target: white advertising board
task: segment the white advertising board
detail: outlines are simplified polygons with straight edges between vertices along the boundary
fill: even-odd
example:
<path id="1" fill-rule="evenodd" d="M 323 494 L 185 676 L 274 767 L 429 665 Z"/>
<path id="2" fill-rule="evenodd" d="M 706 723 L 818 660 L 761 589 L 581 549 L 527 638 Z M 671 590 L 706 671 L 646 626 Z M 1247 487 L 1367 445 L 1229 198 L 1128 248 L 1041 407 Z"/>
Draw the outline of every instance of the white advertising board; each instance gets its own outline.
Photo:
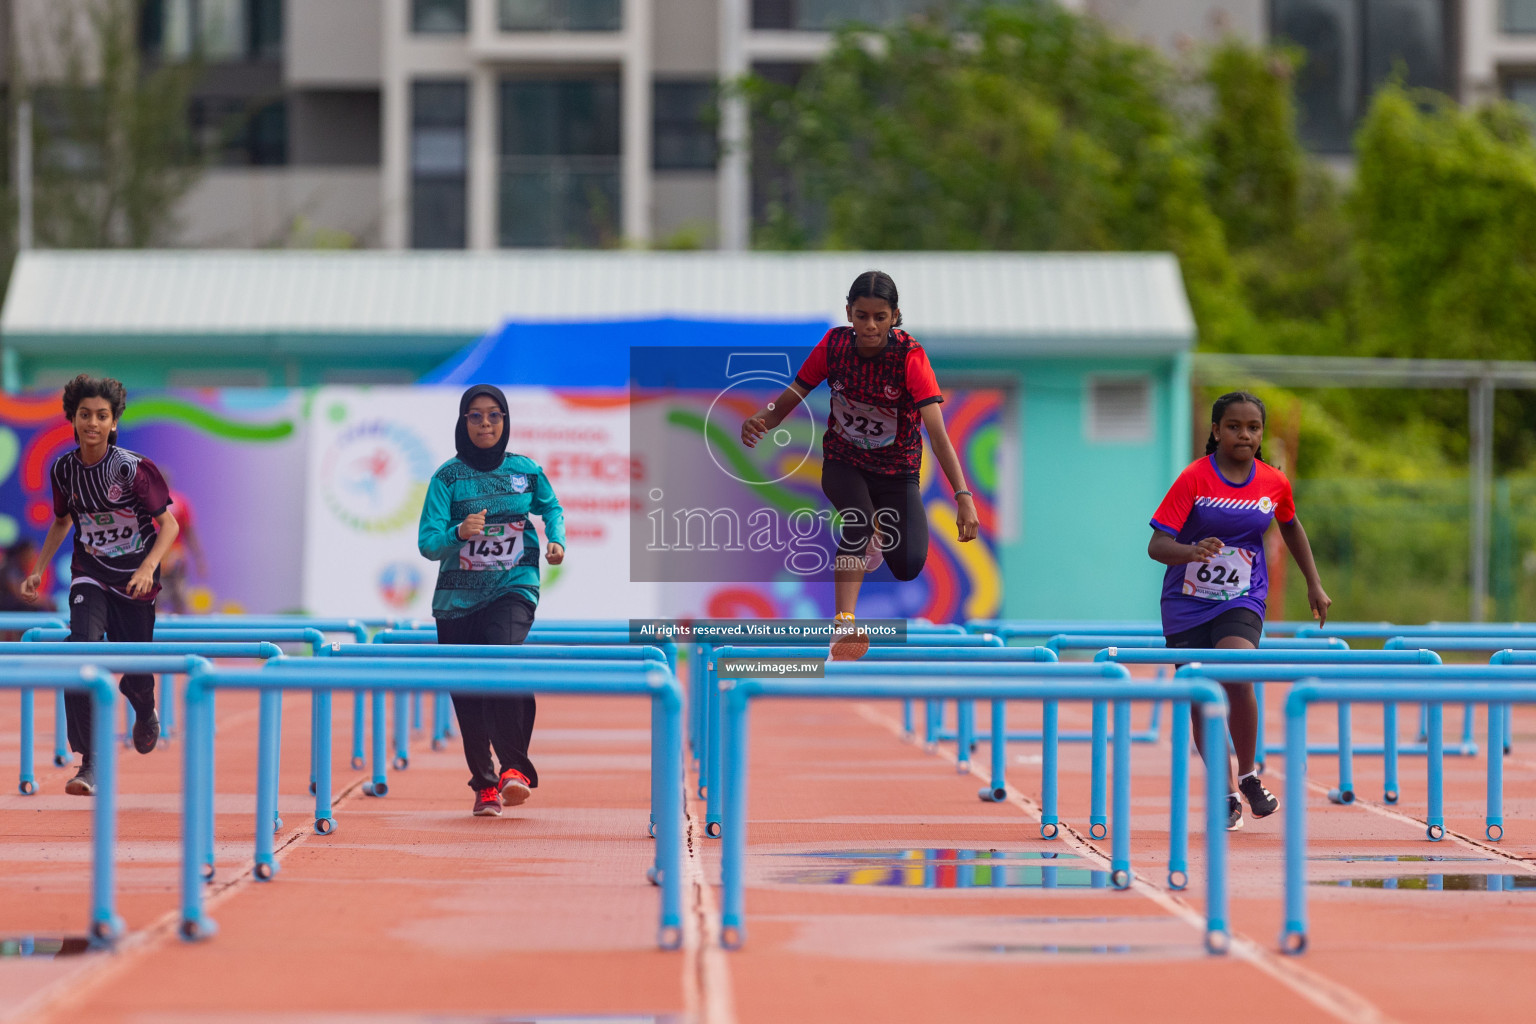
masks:
<path id="1" fill-rule="evenodd" d="M 429 618 L 437 568 L 416 549 L 419 518 L 430 477 L 454 453 L 453 434 L 461 389 L 431 387 L 368 388 L 330 387 L 317 390 L 310 407 L 305 520 L 304 607 L 312 614 L 378 619 Z M 508 450 L 534 459 L 545 470 L 565 511 L 568 555 L 562 567 L 544 566 L 540 618 L 625 618 L 657 615 L 657 585 L 629 583 L 630 453 L 628 403 L 623 392 L 595 393 L 506 388 L 510 411 Z M 543 551 L 548 544 L 537 518 Z"/>

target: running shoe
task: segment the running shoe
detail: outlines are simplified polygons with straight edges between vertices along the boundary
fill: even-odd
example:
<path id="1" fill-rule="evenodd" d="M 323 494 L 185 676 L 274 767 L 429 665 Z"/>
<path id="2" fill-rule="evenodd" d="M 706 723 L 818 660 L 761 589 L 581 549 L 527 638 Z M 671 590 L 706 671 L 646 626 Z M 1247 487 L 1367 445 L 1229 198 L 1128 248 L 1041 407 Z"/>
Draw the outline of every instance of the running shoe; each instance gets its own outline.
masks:
<path id="1" fill-rule="evenodd" d="M 1253 815 L 1256 819 L 1267 817 L 1278 809 L 1278 799 L 1265 787 L 1257 776 L 1248 776 L 1239 781 L 1239 790 L 1247 800 Z"/>
<path id="2" fill-rule="evenodd" d="M 93 766 L 83 763 L 75 775 L 65 784 L 65 792 L 70 795 L 87 796 L 93 796 L 96 790 Z"/>
<path id="3" fill-rule="evenodd" d="M 160 733 L 160 722 L 156 711 L 152 708 L 147 712 L 140 712 L 136 709 L 136 715 L 133 730 L 133 741 L 135 749 L 141 754 L 146 754 L 154 750 L 157 744 Z"/>
<path id="4" fill-rule="evenodd" d="M 849 631 L 835 637 L 830 646 L 829 655 L 831 661 L 853 661 L 862 658 L 869 648 L 869 639 L 867 634 L 861 630 L 853 630 L 854 618 L 850 615 L 839 614 L 834 621 L 834 626 Z"/>
<path id="5" fill-rule="evenodd" d="M 1240 799 L 1235 795 L 1229 795 L 1229 814 L 1227 832 L 1239 830 L 1243 827 L 1244 821 Z"/>
<path id="6" fill-rule="evenodd" d="M 530 780 L 517 769 L 507 769 L 501 773 L 498 788 L 502 802 L 509 807 L 517 806 L 525 802 L 531 796 L 531 787 Z"/>
<path id="7" fill-rule="evenodd" d="M 476 801 L 472 812 L 474 816 L 500 816 L 502 809 L 502 802 L 498 788 L 494 786 L 481 788 L 476 791 Z"/>

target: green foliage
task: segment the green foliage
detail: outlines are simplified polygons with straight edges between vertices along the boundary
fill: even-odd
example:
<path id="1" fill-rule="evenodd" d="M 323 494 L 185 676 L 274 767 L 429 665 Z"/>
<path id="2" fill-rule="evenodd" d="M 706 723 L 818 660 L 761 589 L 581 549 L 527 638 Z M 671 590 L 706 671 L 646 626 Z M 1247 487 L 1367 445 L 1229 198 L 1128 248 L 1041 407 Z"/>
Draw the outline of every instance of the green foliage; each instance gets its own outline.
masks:
<path id="1" fill-rule="evenodd" d="M 64 248 L 142 247 L 165 241 L 174 206 L 195 182 L 201 169 L 193 162 L 186 112 L 191 90 L 201 72 L 195 64 L 166 64 L 147 68 L 141 60 L 137 32 L 142 0 L 103 0 L 88 6 L 83 21 L 61 8 L 51 27 L 63 65 L 61 80 L 37 91 L 34 123 L 36 240 L 39 244 Z"/>
<path id="2" fill-rule="evenodd" d="M 1193 302 L 1208 333 L 1225 336 L 1250 329 L 1219 221 L 1206 197 L 1204 159 L 1171 102 L 1177 82 L 1170 66 L 1153 50 L 1115 38 L 1096 20 L 1073 15 L 1053 4 L 1026 2 L 960 6 L 941 18 L 911 19 L 884 30 L 840 32 L 831 53 L 792 88 L 754 79 L 746 85 L 760 123 L 778 140 L 772 158 L 786 173 L 785 191 L 758 229 L 757 242 L 766 247 L 973 250 L 1174 250 L 1180 257 Z"/>

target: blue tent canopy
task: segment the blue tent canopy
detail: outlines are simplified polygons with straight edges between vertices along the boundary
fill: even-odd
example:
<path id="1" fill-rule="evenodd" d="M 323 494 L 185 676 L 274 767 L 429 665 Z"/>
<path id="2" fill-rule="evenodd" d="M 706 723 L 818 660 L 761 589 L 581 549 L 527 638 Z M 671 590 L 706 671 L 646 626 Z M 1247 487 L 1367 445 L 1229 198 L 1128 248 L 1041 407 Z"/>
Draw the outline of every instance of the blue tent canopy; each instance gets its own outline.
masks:
<path id="1" fill-rule="evenodd" d="M 646 386 L 719 387 L 731 353 L 784 352 L 795 368 L 828 328 L 826 321 L 745 322 L 665 318 L 644 320 L 597 322 L 509 322 L 465 348 L 424 376 L 421 383 L 463 385 L 481 382 L 519 386 L 623 388 L 632 381 L 631 350 L 638 350 L 633 377 Z M 718 359 L 702 350 L 719 349 Z"/>

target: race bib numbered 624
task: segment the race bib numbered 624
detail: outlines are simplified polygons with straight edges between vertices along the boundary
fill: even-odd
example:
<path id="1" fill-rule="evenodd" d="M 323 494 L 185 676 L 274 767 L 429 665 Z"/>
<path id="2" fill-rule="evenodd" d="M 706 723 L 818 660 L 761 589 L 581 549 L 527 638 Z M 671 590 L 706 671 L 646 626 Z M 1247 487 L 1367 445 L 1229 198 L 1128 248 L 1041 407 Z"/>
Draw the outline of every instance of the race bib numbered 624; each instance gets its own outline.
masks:
<path id="1" fill-rule="evenodd" d="M 89 553 L 99 559 L 117 558 L 137 553 L 144 547 L 145 538 L 139 527 L 137 515 L 132 509 L 119 509 L 108 512 L 82 514 L 79 518 L 79 540 Z"/>
<path id="2" fill-rule="evenodd" d="M 869 449 L 885 447 L 896 441 L 899 411 L 894 407 L 877 406 L 851 400 L 839 393 L 833 393 L 831 408 L 835 428 L 844 438 L 856 447 Z"/>
<path id="3" fill-rule="evenodd" d="M 524 549 L 524 539 L 527 523 L 523 522 L 487 524 L 482 535 L 466 541 L 460 551 L 460 569 L 468 571 L 503 571 L 512 569 L 520 563 Z"/>
<path id="4" fill-rule="evenodd" d="M 1256 552 L 1243 548 L 1225 547 L 1208 562 L 1189 563 L 1186 567 L 1182 594 L 1206 600 L 1219 601 L 1231 600 L 1247 594 L 1251 588 Z"/>

